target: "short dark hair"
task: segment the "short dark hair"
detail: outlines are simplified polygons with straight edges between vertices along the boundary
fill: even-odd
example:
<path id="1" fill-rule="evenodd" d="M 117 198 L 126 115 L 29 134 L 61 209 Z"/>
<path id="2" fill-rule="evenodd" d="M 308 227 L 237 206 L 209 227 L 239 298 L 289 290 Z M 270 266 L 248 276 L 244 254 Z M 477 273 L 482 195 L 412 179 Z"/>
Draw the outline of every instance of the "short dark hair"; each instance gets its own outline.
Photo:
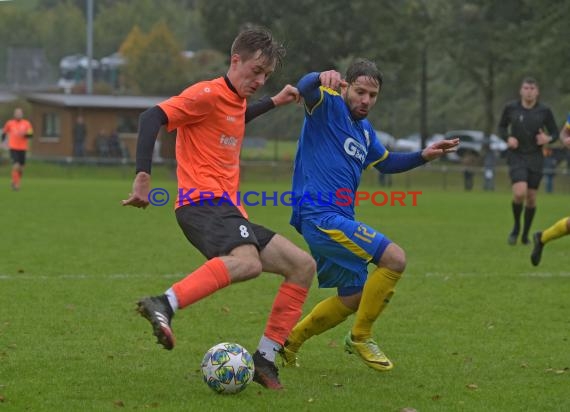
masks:
<path id="1" fill-rule="evenodd" d="M 363 76 L 370 78 L 376 81 L 381 89 L 383 82 L 383 75 L 377 67 L 375 63 L 366 59 L 360 58 L 356 60 L 348 67 L 345 80 L 350 84 L 354 82 L 358 77 Z"/>
<path id="2" fill-rule="evenodd" d="M 280 67 L 286 54 L 286 50 L 284 46 L 276 41 L 273 37 L 271 32 L 267 29 L 259 26 L 249 26 L 241 31 L 234 40 L 231 49 L 231 54 L 237 54 L 241 56 L 246 60 L 252 58 L 259 49 L 261 52 L 261 57 L 266 64 L 270 64 L 275 63 L 276 67 Z"/>
<path id="3" fill-rule="evenodd" d="M 537 86 L 538 86 L 538 83 L 536 79 L 532 77 L 528 76 L 526 77 L 524 77 L 521 83 L 521 87 L 523 83 L 524 84 L 531 84 Z"/>

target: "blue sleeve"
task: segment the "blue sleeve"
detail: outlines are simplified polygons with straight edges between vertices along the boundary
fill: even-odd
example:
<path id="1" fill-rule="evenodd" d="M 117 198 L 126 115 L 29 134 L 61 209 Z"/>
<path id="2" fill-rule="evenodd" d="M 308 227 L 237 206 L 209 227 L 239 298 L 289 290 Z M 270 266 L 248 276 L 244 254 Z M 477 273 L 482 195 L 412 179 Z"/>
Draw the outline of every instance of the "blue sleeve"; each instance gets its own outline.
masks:
<path id="1" fill-rule="evenodd" d="M 310 109 L 321 99 L 320 81 L 319 77 L 320 73 L 316 72 L 312 72 L 302 77 L 297 84 L 297 88 L 300 94 L 303 98 L 306 106 Z"/>
<path id="2" fill-rule="evenodd" d="M 416 152 L 409 153 L 397 152 L 389 152 L 385 158 L 373 166 L 382 173 L 389 174 L 399 173 L 418 167 L 428 162 L 421 156 L 421 151 Z"/>
<path id="3" fill-rule="evenodd" d="M 374 129 L 370 124 L 367 128 L 371 140 L 366 160 L 363 167 L 367 168 L 371 165 L 376 166 L 376 164 L 381 162 L 389 155 L 387 150 L 377 137 Z"/>

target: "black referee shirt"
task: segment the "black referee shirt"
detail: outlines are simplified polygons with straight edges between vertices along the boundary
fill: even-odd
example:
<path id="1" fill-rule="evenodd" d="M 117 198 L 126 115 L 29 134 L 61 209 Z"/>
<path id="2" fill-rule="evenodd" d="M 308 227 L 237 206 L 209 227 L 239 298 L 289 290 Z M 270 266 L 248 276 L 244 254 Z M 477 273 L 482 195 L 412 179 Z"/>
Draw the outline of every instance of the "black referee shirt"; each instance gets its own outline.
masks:
<path id="1" fill-rule="evenodd" d="M 539 102 L 529 109 L 525 108 L 520 100 L 516 100 L 507 104 L 504 109 L 499 123 L 498 130 L 499 136 L 506 141 L 510 135 L 517 138 L 519 142 L 519 146 L 516 151 L 522 153 L 532 153 L 541 151 L 541 146 L 537 145 L 536 140 L 536 136 L 540 129 L 551 136 L 553 141 L 558 138 L 558 129 L 552 112 L 549 107 Z"/>

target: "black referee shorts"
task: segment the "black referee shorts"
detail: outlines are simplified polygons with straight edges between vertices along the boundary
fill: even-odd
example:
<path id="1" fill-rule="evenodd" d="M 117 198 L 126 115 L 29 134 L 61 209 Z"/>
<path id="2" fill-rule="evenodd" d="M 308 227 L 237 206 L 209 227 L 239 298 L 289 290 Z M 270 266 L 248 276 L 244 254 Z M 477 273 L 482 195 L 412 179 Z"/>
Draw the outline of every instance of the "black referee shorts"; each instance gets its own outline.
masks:
<path id="1" fill-rule="evenodd" d="M 208 259 L 219 256 L 227 255 L 236 247 L 247 244 L 255 245 L 258 250 L 263 250 L 276 233 L 260 225 L 255 224 L 244 218 L 237 207 L 224 202 L 220 205 L 217 204 L 220 199 L 212 199 L 212 204 L 190 204 L 177 208 L 175 212 L 178 223 L 187 239 Z"/>
<path id="2" fill-rule="evenodd" d="M 509 172 L 512 184 L 520 182 L 527 182 L 528 188 L 533 189 L 538 189 L 543 175 L 543 169 L 544 159 L 541 151 L 539 152 L 527 154 L 518 153 L 513 151 L 508 151 L 508 159 Z"/>

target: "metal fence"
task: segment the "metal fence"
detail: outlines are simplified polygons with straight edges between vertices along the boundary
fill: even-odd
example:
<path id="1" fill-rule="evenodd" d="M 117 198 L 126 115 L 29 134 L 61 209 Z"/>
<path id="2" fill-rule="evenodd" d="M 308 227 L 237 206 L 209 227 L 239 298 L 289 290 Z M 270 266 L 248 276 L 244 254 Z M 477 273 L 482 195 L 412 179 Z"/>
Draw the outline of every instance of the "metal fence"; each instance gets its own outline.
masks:
<path id="1" fill-rule="evenodd" d="M 491 172 L 483 167 L 465 167 L 459 164 L 442 161 L 435 161 L 410 171 L 392 175 L 383 175 L 374 169 L 364 171 L 360 186 L 373 187 L 413 189 L 432 188 L 446 191 L 510 191 L 511 186 L 507 166 L 503 164 L 496 166 Z M 31 164 L 28 168 L 30 176 L 71 178 L 94 177 L 105 177 L 130 179 L 134 176 L 135 160 L 122 158 L 86 157 L 76 158 L 71 156 L 43 158 L 35 156 L 29 156 Z M 241 161 L 241 182 L 290 182 L 293 170 L 293 161 L 248 161 Z M 565 163 L 554 169 L 546 169 L 540 188 L 541 192 L 570 193 L 570 170 Z M 176 162 L 171 159 L 162 159 L 162 161 L 153 163 L 153 173 L 163 178 L 176 178 Z M 10 163 L 6 153 L 0 153 L 0 167 L 4 168 Z"/>

